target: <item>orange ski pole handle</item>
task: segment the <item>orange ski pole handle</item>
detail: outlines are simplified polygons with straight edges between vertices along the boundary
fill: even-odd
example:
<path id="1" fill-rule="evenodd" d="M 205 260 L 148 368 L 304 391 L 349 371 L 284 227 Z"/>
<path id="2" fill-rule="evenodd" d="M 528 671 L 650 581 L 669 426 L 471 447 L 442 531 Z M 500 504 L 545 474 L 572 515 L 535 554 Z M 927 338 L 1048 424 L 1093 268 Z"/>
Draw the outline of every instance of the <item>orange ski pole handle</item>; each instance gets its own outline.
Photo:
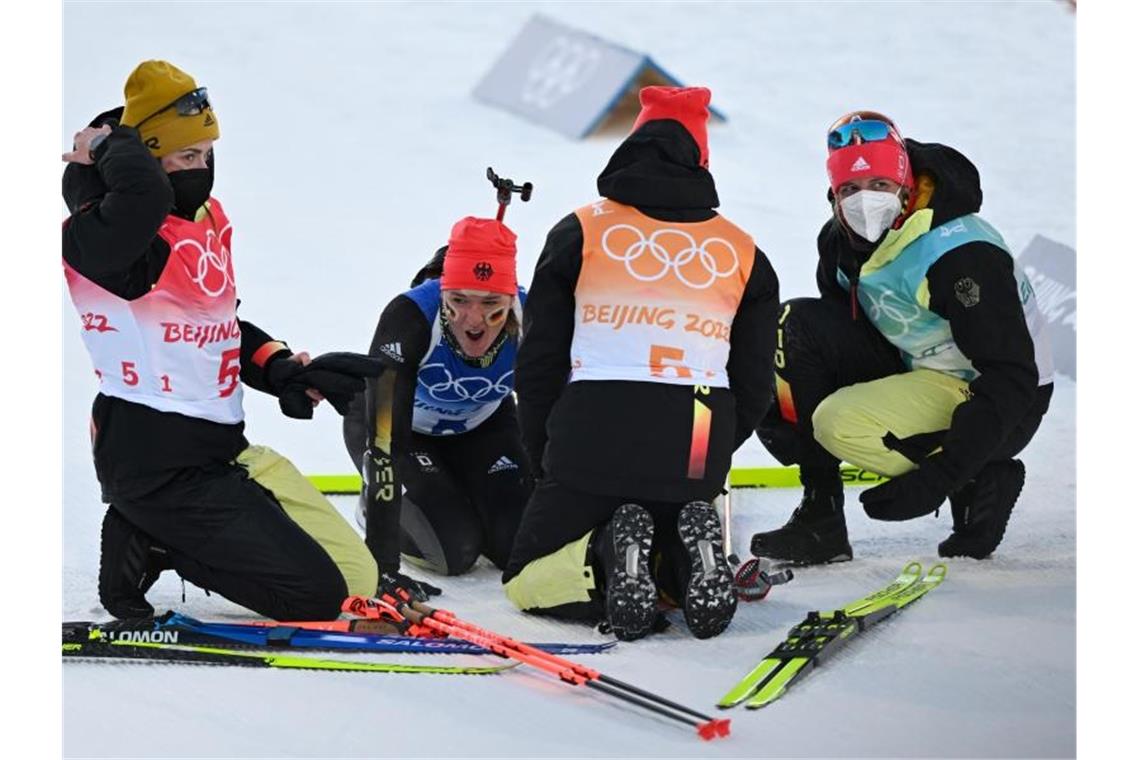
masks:
<path id="1" fill-rule="evenodd" d="M 401 634 L 424 638 L 429 638 L 435 636 L 432 630 L 415 621 L 409 620 L 392 602 L 396 601 L 390 597 L 378 599 L 360 596 L 351 596 L 346 598 L 342 604 L 342 611 L 369 620 L 383 621 L 396 626 Z M 359 629 L 349 629 L 355 631 Z"/>

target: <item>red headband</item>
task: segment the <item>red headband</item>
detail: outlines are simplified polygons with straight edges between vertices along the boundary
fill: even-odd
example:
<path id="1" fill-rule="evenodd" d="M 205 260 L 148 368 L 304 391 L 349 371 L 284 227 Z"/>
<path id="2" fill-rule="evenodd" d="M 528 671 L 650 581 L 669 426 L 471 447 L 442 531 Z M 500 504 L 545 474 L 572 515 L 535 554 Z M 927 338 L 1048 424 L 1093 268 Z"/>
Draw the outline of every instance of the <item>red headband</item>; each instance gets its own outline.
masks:
<path id="1" fill-rule="evenodd" d="M 827 168 L 831 189 L 835 192 L 844 182 L 873 177 L 889 179 L 909 188 L 913 188 L 914 183 L 908 156 L 903 145 L 893 140 L 882 140 L 851 145 L 834 150 L 827 158 Z"/>

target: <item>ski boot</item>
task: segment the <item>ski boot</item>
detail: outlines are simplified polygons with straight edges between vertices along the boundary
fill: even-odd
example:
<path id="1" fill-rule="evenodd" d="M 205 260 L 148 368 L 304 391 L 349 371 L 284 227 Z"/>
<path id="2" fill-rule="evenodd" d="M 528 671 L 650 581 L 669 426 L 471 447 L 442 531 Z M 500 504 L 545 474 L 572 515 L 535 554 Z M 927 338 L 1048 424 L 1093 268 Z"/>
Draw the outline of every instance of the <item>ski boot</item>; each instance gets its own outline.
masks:
<path id="1" fill-rule="evenodd" d="M 171 567 L 165 550 L 154 543 L 150 537 L 132 525 L 113 507 L 108 507 L 101 530 L 101 553 L 98 583 L 98 591 L 101 604 L 114 617 L 120 619 L 144 618 L 154 615 L 154 608 L 145 600 L 145 594 L 157 580 L 162 571 Z"/>
<path id="2" fill-rule="evenodd" d="M 754 534 L 751 541 L 751 552 L 755 556 L 795 565 L 809 565 L 852 560 L 853 553 L 848 538 L 843 508 L 844 499 L 842 491 L 835 493 L 827 493 L 810 487 L 805 489 L 804 497 L 786 524 L 779 529 Z"/>
<path id="3" fill-rule="evenodd" d="M 681 508 L 677 520 L 677 530 L 690 559 L 690 570 L 682 605 L 686 623 L 696 638 L 703 639 L 718 635 L 726 629 L 735 614 L 737 601 L 733 586 L 733 575 L 724 553 L 721 521 L 715 508 L 707 502 L 693 501 Z"/>
<path id="4" fill-rule="evenodd" d="M 953 518 L 953 533 L 938 545 L 938 553 L 942 558 L 963 556 L 981 560 L 988 557 L 1002 541 L 1012 511 L 1024 484 L 1025 468 L 1020 460 L 1012 459 L 987 464 L 971 484 L 951 496 L 951 507 Z"/>
<path id="5" fill-rule="evenodd" d="M 593 550 L 603 570 L 606 621 L 618 640 L 631 641 L 644 637 L 651 632 L 656 616 L 658 592 L 649 568 L 650 553 L 653 537 L 653 521 L 647 510 L 636 504 L 624 504 L 616 510 L 608 523 L 596 533 Z"/>

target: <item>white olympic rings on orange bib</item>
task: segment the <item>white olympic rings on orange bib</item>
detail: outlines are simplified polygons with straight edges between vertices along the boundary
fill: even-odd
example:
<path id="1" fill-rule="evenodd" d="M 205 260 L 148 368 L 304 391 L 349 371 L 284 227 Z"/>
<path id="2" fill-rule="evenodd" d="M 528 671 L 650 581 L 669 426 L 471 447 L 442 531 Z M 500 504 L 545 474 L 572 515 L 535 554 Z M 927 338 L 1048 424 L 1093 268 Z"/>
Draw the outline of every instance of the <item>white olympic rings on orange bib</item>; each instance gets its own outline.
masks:
<path id="1" fill-rule="evenodd" d="M 615 224 L 602 233 L 601 248 L 610 259 L 623 262 L 629 275 L 639 281 L 650 282 L 662 279 L 671 271 L 682 284 L 694 289 L 706 289 L 719 279 L 726 278 L 735 273 L 740 265 L 738 254 L 727 240 L 717 237 L 706 238 L 698 245 L 694 237 L 685 231 L 671 228 L 657 229 L 647 239 L 641 230 L 630 224 Z M 610 248 L 609 241 L 611 234 L 619 230 L 628 230 L 638 237 L 626 247 L 624 252 L 616 253 Z M 659 270 L 647 274 L 637 271 L 632 265 L 646 253 L 660 266 Z M 679 250 L 671 251 L 659 241 L 670 236 L 680 237 L 687 245 Z M 723 270 L 719 268 L 717 257 L 713 252 L 717 246 L 731 258 L 731 263 Z M 690 279 L 695 273 L 691 270 L 695 267 L 704 273 L 696 280 Z M 685 269 L 690 263 L 694 265 L 687 274 Z"/>

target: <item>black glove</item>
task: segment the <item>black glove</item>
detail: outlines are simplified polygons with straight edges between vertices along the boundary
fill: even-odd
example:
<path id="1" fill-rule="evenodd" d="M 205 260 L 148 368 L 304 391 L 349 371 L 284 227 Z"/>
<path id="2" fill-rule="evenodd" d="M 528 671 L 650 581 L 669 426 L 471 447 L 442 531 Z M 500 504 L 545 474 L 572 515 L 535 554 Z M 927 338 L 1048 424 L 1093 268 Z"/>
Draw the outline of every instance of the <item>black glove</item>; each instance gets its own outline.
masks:
<path id="1" fill-rule="evenodd" d="M 940 470 L 935 458 L 927 460 L 918 468 L 865 491 L 859 496 L 866 514 L 874 520 L 900 521 L 919 517 L 933 512 L 941 506 L 950 491 L 950 482 Z"/>
<path id="2" fill-rule="evenodd" d="M 291 384 L 292 380 L 302 368 L 299 362 L 293 360 L 283 352 L 281 354 L 269 360 L 264 369 L 265 380 L 270 390 L 278 396 L 280 409 L 287 416 L 298 419 L 312 419 L 314 401 L 306 395 L 304 386 L 297 387 Z"/>
<path id="3" fill-rule="evenodd" d="M 382 360 L 362 354 L 347 352 L 333 352 L 320 355 L 305 366 L 283 357 L 272 361 L 265 372 L 270 385 L 278 394 L 280 407 L 287 416 L 299 419 L 310 419 L 313 415 L 313 403 L 306 393 L 309 388 L 319 391 L 342 416 L 349 411 L 353 397 L 365 389 L 365 378 L 378 377 L 386 366 Z"/>
<path id="4" fill-rule="evenodd" d="M 429 597 L 441 595 L 443 590 L 424 581 L 417 581 L 395 570 L 394 572 L 381 572 L 378 590 L 378 596 L 389 595 L 401 600 L 404 596 L 398 592 L 401 590 L 407 592 L 414 601 L 427 602 Z"/>

